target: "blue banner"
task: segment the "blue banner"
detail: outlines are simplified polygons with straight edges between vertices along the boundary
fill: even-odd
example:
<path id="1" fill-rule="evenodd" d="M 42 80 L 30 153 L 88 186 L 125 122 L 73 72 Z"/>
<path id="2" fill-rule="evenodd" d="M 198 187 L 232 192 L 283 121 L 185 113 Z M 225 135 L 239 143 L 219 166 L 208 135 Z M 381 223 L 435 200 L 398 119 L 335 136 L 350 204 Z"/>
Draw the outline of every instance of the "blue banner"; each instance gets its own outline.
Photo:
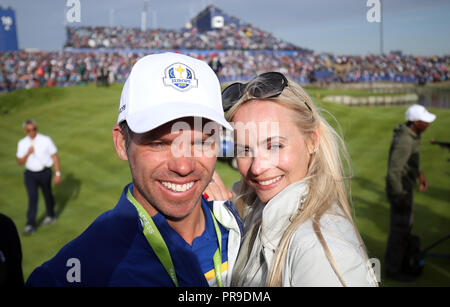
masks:
<path id="1" fill-rule="evenodd" d="M 18 45 L 16 29 L 16 23 L 15 14 L 14 10 L 10 9 L 0 9 L 0 52 L 14 51 L 18 50 Z"/>

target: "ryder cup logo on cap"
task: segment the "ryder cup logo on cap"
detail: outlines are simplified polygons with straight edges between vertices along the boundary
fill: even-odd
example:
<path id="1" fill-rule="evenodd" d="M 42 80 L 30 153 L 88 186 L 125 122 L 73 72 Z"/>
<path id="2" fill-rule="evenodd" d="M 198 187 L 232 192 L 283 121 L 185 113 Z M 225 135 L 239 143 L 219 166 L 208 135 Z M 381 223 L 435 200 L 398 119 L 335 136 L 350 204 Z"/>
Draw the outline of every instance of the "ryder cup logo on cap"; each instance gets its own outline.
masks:
<path id="1" fill-rule="evenodd" d="M 173 86 L 177 89 L 182 91 L 187 90 L 194 87 L 197 87 L 198 80 L 195 78 L 194 71 L 186 65 L 181 63 L 175 63 L 168 67 L 165 71 L 165 76 L 163 79 L 164 84 L 167 86 Z"/>
<path id="2" fill-rule="evenodd" d="M 232 131 L 232 126 L 226 121 L 222 107 L 221 88 L 219 80 L 213 70 L 203 61 L 181 54 L 168 52 L 157 54 L 148 55 L 138 60 L 133 67 L 123 87 L 121 96 L 117 124 L 126 120 L 129 127 L 134 133 L 143 133 L 156 128 L 168 122 L 185 117 L 199 117 L 211 120 Z"/>

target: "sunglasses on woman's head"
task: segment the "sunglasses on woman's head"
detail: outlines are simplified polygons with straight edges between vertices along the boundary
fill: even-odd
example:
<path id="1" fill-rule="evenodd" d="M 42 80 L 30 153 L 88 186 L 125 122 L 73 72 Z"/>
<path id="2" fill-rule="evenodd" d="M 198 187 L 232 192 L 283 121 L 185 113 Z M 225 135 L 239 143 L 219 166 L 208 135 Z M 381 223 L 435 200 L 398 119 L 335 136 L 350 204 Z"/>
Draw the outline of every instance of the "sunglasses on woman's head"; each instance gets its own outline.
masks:
<path id="1" fill-rule="evenodd" d="M 233 83 L 223 90 L 222 95 L 223 110 L 226 112 L 234 106 L 244 94 L 247 91 L 252 97 L 261 99 L 272 98 L 279 96 L 288 84 L 288 80 L 282 73 L 276 72 L 268 72 L 255 77 L 261 80 L 250 85 L 250 88 L 247 88 L 252 81 L 248 83 Z M 305 104 L 312 113 L 312 111 L 308 104 L 305 101 Z"/>

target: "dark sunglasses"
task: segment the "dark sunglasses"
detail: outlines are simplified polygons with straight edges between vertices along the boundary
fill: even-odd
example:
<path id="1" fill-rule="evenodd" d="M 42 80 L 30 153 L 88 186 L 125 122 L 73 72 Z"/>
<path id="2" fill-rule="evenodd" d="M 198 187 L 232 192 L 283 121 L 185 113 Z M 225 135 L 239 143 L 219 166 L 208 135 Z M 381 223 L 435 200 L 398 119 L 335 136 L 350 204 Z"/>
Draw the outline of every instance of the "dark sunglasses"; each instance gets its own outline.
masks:
<path id="1" fill-rule="evenodd" d="M 224 112 L 226 112 L 234 106 L 244 94 L 246 90 L 252 97 L 262 99 L 270 98 L 274 98 L 280 95 L 288 84 L 288 80 L 282 73 L 276 72 L 269 72 L 258 75 L 255 79 L 257 78 L 262 81 L 255 84 L 252 84 L 250 88 L 247 88 L 252 81 L 245 83 L 241 83 L 237 82 L 230 85 L 223 90 L 222 95 L 222 103 Z M 312 113 L 311 107 L 305 102 L 305 104 Z"/>

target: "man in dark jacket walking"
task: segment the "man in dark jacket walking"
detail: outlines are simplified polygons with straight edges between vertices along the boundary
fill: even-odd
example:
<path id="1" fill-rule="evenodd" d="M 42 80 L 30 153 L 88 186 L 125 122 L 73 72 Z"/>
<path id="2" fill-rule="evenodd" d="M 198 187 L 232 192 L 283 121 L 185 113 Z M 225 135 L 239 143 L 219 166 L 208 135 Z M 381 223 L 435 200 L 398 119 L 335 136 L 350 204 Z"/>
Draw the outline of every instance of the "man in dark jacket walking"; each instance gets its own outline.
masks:
<path id="1" fill-rule="evenodd" d="M 408 238 L 411 232 L 413 220 L 413 189 L 418 177 L 420 182 L 420 191 L 425 191 L 428 187 L 428 182 L 419 167 L 419 150 L 421 133 L 425 131 L 431 122 L 435 120 L 436 116 L 426 110 L 423 106 L 415 104 L 408 108 L 406 112 L 406 116 L 407 122 L 399 125 L 394 129 L 394 136 L 390 148 L 388 166 L 388 170 L 386 178 L 386 191 L 388 199 L 390 203 L 390 228 L 385 259 L 386 271 L 388 277 L 392 279 L 408 280 L 413 279 L 402 271 L 402 265 Z"/>

